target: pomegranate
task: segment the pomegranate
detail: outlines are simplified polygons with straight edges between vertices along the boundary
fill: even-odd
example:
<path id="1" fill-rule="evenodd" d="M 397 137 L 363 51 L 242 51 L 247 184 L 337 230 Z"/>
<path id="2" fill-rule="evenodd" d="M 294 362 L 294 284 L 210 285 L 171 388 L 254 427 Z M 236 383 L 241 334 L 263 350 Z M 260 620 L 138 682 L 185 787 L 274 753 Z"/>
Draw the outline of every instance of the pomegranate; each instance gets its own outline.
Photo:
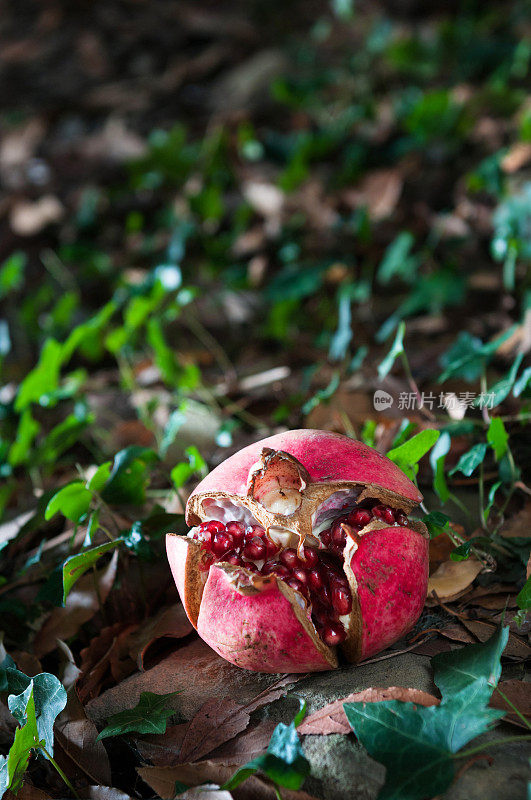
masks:
<path id="1" fill-rule="evenodd" d="M 423 524 L 407 516 L 423 498 L 415 486 L 391 461 L 368 446 L 344 436 L 317 430 L 297 430 L 275 435 L 240 450 L 217 467 L 199 484 L 187 502 L 186 519 L 191 529 L 186 536 L 167 534 L 167 552 L 172 572 L 189 619 L 205 642 L 224 658 L 240 667 L 263 672 L 304 672 L 330 669 L 338 666 L 338 645 L 348 660 L 356 662 L 377 653 L 399 639 L 418 620 L 426 595 L 428 571 L 428 536 Z"/>

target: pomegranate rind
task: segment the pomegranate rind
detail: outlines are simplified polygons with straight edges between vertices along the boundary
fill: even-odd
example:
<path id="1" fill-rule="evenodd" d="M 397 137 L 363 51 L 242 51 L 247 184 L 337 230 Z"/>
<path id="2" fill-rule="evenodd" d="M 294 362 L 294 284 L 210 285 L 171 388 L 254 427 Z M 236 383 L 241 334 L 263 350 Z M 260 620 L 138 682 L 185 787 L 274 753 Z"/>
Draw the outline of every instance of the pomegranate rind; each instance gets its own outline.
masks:
<path id="1" fill-rule="evenodd" d="M 343 649 L 349 660 L 358 661 L 369 657 L 383 650 L 398 640 L 413 627 L 420 615 L 426 598 L 428 578 L 428 552 L 429 542 L 420 525 L 418 530 L 408 527 L 392 526 L 369 530 L 347 544 L 345 552 L 345 571 L 350 582 L 355 603 Z"/>
<path id="2" fill-rule="evenodd" d="M 288 454 L 301 463 L 314 489 L 320 484 L 329 485 L 331 492 L 337 487 L 352 484 L 367 487 L 382 491 L 383 495 L 402 502 L 405 508 L 411 508 L 422 500 L 422 496 L 416 487 L 395 464 L 378 452 L 362 443 L 342 435 L 324 431 L 301 429 L 274 435 L 246 447 L 224 461 L 208 474 L 199 484 L 189 498 L 187 505 L 187 524 L 193 525 L 203 518 L 201 511 L 201 499 L 221 495 L 227 497 L 246 498 L 249 490 L 249 482 L 263 460 L 265 451 L 267 457 L 271 458 L 271 450 Z"/>
<path id="3" fill-rule="evenodd" d="M 241 568 L 216 563 L 210 569 L 203 592 L 197 624 L 198 633 L 208 645 L 222 657 L 235 665 L 249 670 L 270 673 L 302 673 L 327 670 L 337 667 L 336 655 L 320 639 L 311 620 L 307 607 L 299 606 L 295 592 L 282 581 L 270 575 L 267 579 L 260 576 L 252 576 Z"/>
<path id="4" fill-rule="evenodd" d="M 170 533 L 166 535 L 166 552 L 174 580 L 179 594 L 187 615 L 192 625 L 197 629 L 197 622 L 203 589 L 207 574 L 200 569 L 203 556 L 200 546 L 195 542 L 181 535 Z"/>

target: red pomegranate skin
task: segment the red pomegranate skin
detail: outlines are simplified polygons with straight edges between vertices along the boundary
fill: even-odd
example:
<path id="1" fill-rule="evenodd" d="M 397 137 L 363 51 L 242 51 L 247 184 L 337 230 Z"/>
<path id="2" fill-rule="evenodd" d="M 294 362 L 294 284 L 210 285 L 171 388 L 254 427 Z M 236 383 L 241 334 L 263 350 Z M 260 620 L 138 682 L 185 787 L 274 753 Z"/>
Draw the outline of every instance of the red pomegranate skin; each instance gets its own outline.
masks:
<path id="1" fill-rule="evenodd" d="M 244 448 L 221 463 L 202 480 L 192 493 L 191 498 L 197 495 L 220 491 L 241 496 L 245 495 L 250 468 L 259 460 L 263 447 L 289 453 L 305 466 L 313 483 L 354 482 L 373 484 L 401 495 L 416 504 L 422 501 L 422 496 L 418 489 L 393 462 L 367 445 L 339 434 L 316 430 L 298 429 L 274 435 Z"/>
<path id="2" fill-rule="evenodd" d="M 337 648 L 325 646 L 314 624 L 310 609 L 300 595 L 275 576 L 254 575 L 248 570 L 218 562 L 206 569 L 200 566 L 204 553 L 196 542 L 186 537 L 169 534 L 167 538 L 168 557 L 178 590 L 190 620 L 200 635 L 221 657 L 242 668 L 271 673 L 304 673 L 337 667 Z M 347 542 L 344 567 L 353 597 L 353 611 L 341 620 L 348 634 L 343 650 L 350 660 L 359 661 L 385 649 L 410 629 L 419 617 L 426 597 L 428 573 L 428 538 L 419 528 L 396 524 L 388 528 L 381 520 L 377 529 L 362 530 Z M 403 499 L 395 506 L 402 511 L 412 507 L 422 499 L 420 492 L 393 463 L 362 443 L 329 432 L 298 430 L 275 435 L 241 450 L 214 469 L 192 493 L 188 506 L 188 524 L 197 524 L 198 498 L 213 495 L 245 498 L 248 494 L 249 478 L 264 450 L 291 454 L 301 464 L 309 478 L 301 490 L 303 497 L 308 486 L 332 484 L 348 484 L 375 487 Z"/>

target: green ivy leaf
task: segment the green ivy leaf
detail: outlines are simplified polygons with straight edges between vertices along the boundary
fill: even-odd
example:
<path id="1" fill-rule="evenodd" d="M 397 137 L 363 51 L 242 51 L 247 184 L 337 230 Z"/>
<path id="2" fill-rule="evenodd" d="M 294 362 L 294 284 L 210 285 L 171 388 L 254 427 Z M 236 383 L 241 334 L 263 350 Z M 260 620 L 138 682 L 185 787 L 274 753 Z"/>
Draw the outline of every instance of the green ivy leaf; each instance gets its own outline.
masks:
<path id="1" fill-rule="evenodd" d="M 0 300 L 12 291 L 19 289 L 23 285 L 24 277 L 24 272 L 27 261 L 26 253 L 20 251 L 15 251 L 4 262 L 0 268 Z"/>
<path id="2" fill-rule="evenodd" d="M 405 323 L 401 322 L 398 327 L 393 343 L 390 350 L 378 367 L 378 375 L 382 381 L 389 373 L 392 368 L 396 358 L 404 352 L 403 340 L 405 332 Z"/>
<path id="3" fill-rule="evenodd" d="M 519 593 L 516 598 L 519 608 L 525 611 L 531 609 L 531 575 L 527 580 L 522 589 Z"/>
<path id="4" fill-rule="evenodd" d="M 487 434 L 487 441 L 492 447 L 494 451 L 497 462 L 504 456 L 507 451 L 507 445 L 509 437 L 507 433 L 503 422 L 500 417 L 492 417 Z"/>
<path id="5" fill-rule="evenodd" d="M 201 455 L 195 446 L 191 446 L 185 449 L 185 453 L 188 459 L 188 463 L 184 462 L 179 463 L 171 470 L 171 478 L 176 488 L 180 488 L 192 477 L 198 473 L 203 473 L 206 469 L 206 463 Z"/>
<path id="6" fill-rule="evenodd" d="M 8 708 L 21 725 L 26 723 L 30 718 L 28 712 L 35 714 L 38 740 L 43 742 L 49 754 L 53 756 L 54 742 L 53 726 L 56 718 L 66 705 L 67 697 L 65 688 L 57 677 L 49 673 L 40 673 L 32 679 L 28 678 L 28 684 L 25 690 L 18 695 L 12 694 L 8 697 Z"/>
<path id="7" fill-rule="evenodd" d="M 83 482 L 79 481 L 75 481 L 60 489 L 51 499 L 46 507 L 45 516 L 46 521 L 59 512 L 73 522 L 77 523 L 88 512 L 93 495 L 85 486 Z"/>
<path id="8" fill-rule="evenodd" d="M 443 382 L 453 375 L 463 377 L 467 380 L 473 380 L 481 374 L 484 366 L 496 352 L 501 345 L 515 332 L 517 326 L 513 325 L 492 341 L 482 344 L 480 340 L 473 337 L 461 331 L 457 340 L 447 353 L 441 358 L 441 362 L 446 368 L 439 378 L 439 383 Z"/>
<path id="9" fill-rule="evenodd" d="M 20 416 L 18 427 L 15 439 L 8 452 L 8 461 L 11 466 L 17 466 L 27 462 L 33 441 L 40 430 L 40 424 L 33 418 L 30 408 L 26 408 Z"/>
<path id="10" fill-rule="evenodd" d="M 410 477 L 415 477 L 418 470 L 418 463 L 423 456 L 434 446 L 440 436 L 440 432 L 432 429 L 428 429 L 420 432 L 402 444 L 387 453 L 387 457 L 392 461 Z"/>
<path id="11" fill-rule="evenodd" d="M 293 790 L 299 790 L 310 771 L 310 765 L 303 753 L 296 727 L 301 722 L 305 712 L 305 703 L 300 700 L 300 709 L 294 720 L 288 726 L 281 722 L 274 730 L 266 753 L 250 761 L 238 769 L 235 773 L 221 788 L 230 791 L 236 787 L 259 770 L 277 785 Z"/>
<path id="12" fill-rule="evenodd" d="M 30 754 L 32 749 L 39 746 L 39 741 L 33 693 L 31 689 L 26 705 L 26 723 L 16 730 L 13 743 L 7 756 L 0 756 L 0 798 L 9 789 L 16 793 L 20 789 L 24 775 L 28 765 Z"/>
<path id="13" fill-rule="evenodd" d="M 513 394 L 516 398 L 520 396 L 526 389 L 531 381 L 531 367 L 527 367 L 522 373 L 520 377 L 515 381 L 513 389 Z"/>
<path id="14" fill-rule="evenodd" d="M 167 707 L 168 699 L 179 693 L 173 692 L 161 695 L 149 692 L 142 692 L 138 704 L 133 708 L 116 713 L 109 718 L 108 724 L 98 735 L 96 741 L 113 736 L 134 732 L 144 734 L 162 734 L 166 732 L 168 718 L 175 714 L 174 710 Z"/>
<path id="15" fill-rule="evenodd" d="M 411 284 L 415 279 L 420 263 L 419 257 L 412 255 L 411 251 L 415 242 L 413 235 L 407 231 L 402 231 L 387 248 L 383 258 L 378 268 L 377 278 L 380 284 L 386 284 L 390 282 L 392 278 L 399 277 L 404 281 Z"/>
<path id="16" fill-rule="evenodd" d="M 455 754 L 471 739 L 488 730 L 492 723 L 502 717 L 505 713 L 488 708 L 488 703 L 501 673 L 500 657 L 508 638 L 508 627 L 497 631 L 487 642 L 442 654 L 432 659 L 435 682 L 441 690 L 442 698 L 439 706 L 425 707 L 397 700 L 372 703 L 344 703 L 347 718 L 358 739 L 373 758 L 385 765 L 387 770 L 385 783 L 377 800 L 423 800 L 443 793 L 452 782 L 455 772 Z"/>
<path id="17" fill-rule="evenodd" d="M 93 475 L 91 479 L 87 482 L 86 487 L 89 491 L 98 492 L 98 493 L 102 491 L 110 476 L 111 472 L 111 462 L 110 461 L 102 463 Z"/>
<path id="18" fill-rule="evenodd" d="M 487 445 L 484 443 L 480 443 L 475 445 L 468 451 L 461 456 L 457 465 L 450 471 L 450 475 L 452 475 L 459 471 L 463 473 L 466 477 L 470 477 L 474 471 L 483 461 L 485 457 L 487 449 Z"/>
<path id="19" fill-rule="evenodd" d="M 140 505 L 145 501 L 146 489 L 150 479 L 149 475 L 148 466 L 159 459 L 157 455 L 152 449 L 138 446 L 131 446 L 120 451 L 115 455 L 111 473 L 102 492 L 102 496 L 105 501 L 118 504 L 125 503 Z"/>
<path id="20" fill-rule="evenodd" d="M 523 358 L 523 353 L 519 353 L 506 376 L 491 387 L 484 393 L 488 397 L 489 407 L 494 407 L 502 403 L 507 397 L 511 391 L 515 382 L 517 373 Z M 477 406 L 482 402 L 480 394 L 473 403 Z"/>
<path id="21" fill-rule="evenodd" d="M 91 549 L 85 550 L 80 553 L 70 557 L 63 563 L 63 606 L 69 593 L 76 582 L 82 575 L 96 563 L 101 556 L 117 547 L 120 543 L 122 539 L 117 539 L 113 541 L 106 542 Z"/>
<path id="22" fill-rule="evenodd" d="M 426 526 L 430 535 L 431 539 L 448 531 L 449 527 L 449 517 L 443 513 L 438 511 L 433 511 L 423 517 L 422 520 Z"/>
<path id="23" fill-rule="evenodd" d="M 37 365 L 27 375 L 20 385 L 15 404 L 15 410 L 21 412 L 33 402 L 38 402 L 42 396 L 54 391 L 58 385 L 61 366 L 63 362 L 63 349 L 60 343 L 52 338 L 46 340 Z"/>

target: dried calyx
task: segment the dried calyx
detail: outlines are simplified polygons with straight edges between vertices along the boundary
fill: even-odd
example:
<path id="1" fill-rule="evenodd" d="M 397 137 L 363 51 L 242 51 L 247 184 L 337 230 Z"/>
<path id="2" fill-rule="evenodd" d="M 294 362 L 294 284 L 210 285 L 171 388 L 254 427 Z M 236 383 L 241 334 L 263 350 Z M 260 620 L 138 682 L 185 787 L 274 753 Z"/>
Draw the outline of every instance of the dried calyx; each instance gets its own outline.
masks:
<path id="1" fill-rule="evenodd" d="M 202 637 L 225 658 L 246 668 L 272 672 L 328 669 L 337 665 L 336 645 L 340 645 L 349 660 L 359 660 L 387 646 L 414 624 L 424 604 L 427 576 L 427 543 L 422 524 L 411 522 L 408 515 L 421 497 L 418 491 L 392 463 L 368 447 L 347 438 L 319 431 L 292 431 L 243 449 L 215 469 L 199 486 L 188 501 L 187 518 L 192 527 L 187 537 L 168 536 L 168 553 L 174 576 L 188 615 Z"/>

